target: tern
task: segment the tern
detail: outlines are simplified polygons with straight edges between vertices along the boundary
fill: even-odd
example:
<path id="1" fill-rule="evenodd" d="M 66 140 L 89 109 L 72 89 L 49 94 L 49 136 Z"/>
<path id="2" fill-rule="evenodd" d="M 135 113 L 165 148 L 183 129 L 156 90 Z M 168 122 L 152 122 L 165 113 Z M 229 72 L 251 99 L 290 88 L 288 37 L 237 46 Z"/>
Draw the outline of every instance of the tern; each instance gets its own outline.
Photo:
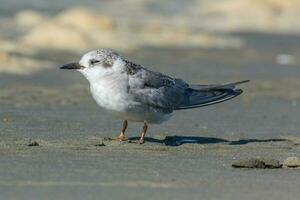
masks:
<path id="1" fill-rule="evenodd" d="M 83 74 L 90 84 L 90 91 L 97 104 L 109 112 L 123 119 L 123 126 L 118 137 L 113 139 L 123 141 L 127 140 L 125 134 L 128 125 L 128 121 L 142 122 L 143 126 L 139 140 L 131 141 L 140 144 L 144 143 L 146 133 L 148 128 L 148 124 L 155 123 L 161 123 L 169 119 L 175 111 L 180 110 L 197 108 L 211 105 L 223 102 L 231 99 L 239 95 L 243 92 L 241 89 L 236 89 L 236 85 L 248 82 L 249 80 L 242 81 L 225 84 L 214 84 L 210 85 L 196 84 L 189 84 L 181 79 L 171 77 L 161 73 L 152 71 L 141 65 L 132 62 L 115 52 L 105 49 L 97 49 L 89 52 L 83 55 L 79 62 L 62 65 L 61 69 L 73 69 L 78 71 Z"/>

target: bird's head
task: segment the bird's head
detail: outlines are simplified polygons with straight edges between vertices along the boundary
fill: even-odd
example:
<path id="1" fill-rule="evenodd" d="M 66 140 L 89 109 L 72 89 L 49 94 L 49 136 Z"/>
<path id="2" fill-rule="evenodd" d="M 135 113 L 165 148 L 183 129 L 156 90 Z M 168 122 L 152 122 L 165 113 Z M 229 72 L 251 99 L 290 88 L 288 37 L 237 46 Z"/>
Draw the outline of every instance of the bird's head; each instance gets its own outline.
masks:
<path id="1" fill-rule="evenodd" d="M 125 71 L 125 67 L 123 58 L 118 54 L 112 51 L 104 49 L 100 49 L 98 50 L 94 50 L 89 52 L 82 56 L 82 57 L 79 62 L 72 63 L 64 65 L 59 68 L 64 69 L 74 69 L 82 73 L 90 82 L 96 80 L 98 80 L 106 76 L 114 74 L 119 74 Z"/>

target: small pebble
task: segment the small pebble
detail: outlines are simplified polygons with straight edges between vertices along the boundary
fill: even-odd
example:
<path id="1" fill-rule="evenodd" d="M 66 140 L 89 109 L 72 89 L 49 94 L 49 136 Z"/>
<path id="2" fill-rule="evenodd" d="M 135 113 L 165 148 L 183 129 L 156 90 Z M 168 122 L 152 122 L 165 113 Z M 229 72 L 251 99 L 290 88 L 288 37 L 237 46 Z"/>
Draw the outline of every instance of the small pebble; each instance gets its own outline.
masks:
<path id="1" fill-rule="evenodd" d="M 31 147 L 32 146 L 39 146 L 39 143 L 35 141 L 31 142 L 27 145 Z"/>
<path id="2" fill-rule="evenodd" d="M 95 146 L 106 146 L 103 142 L 101 143 L 95 144 Z"/>
<path id="3" fill-rule="evenodd" d="M 260 168 L 264 169 L 268 168 L 270 169 L 277 168 L 281 168 L 282 166 L 282 164 L 277 160 L 269 158 L 244 158 L 246 159 L 241 159 L 237 160 L 232 163 L 232 167 L 237 168 Z"/>
<path id="4" fill-rule="evenodd" d="M 285 159 L 283 163 L 283 165 L 291 168 L 295 168 L 300 167 L 300 158 L 296 157 L 289 157 Z"/>
<path id="5" fill-rule="evenodd" d="M 276 61 L 278 64 L 285 65 L 289 65 L 294 64 L 296 60 L 295 57 L 295 56 L 288 54 L 280 54 L 276 57 Z"/>
<path id="6" fill-rule="evenodd" d="M 9 117 L 5 117 L 1 120 L 5 123 L 9 123 L 13 122 L 13 119 Z"/>

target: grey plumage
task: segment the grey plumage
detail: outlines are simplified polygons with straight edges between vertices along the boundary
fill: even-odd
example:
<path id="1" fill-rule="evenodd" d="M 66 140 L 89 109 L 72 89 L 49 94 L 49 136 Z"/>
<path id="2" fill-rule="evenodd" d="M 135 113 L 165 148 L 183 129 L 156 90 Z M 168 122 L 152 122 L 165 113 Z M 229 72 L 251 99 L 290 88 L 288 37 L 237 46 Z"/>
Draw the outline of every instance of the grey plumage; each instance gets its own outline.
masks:
<path id="1" fill-rule="evenodd" d="M 136 74 L 131 75 L 130 79 L 137 79 L 143 83 L 143 84 L 138 87 L 132 86 L 130 83 L 130 92 L 134 97 L 137 102 L 141 102 L 160 110 L 165 113 L 171 113 L 180 103 L 183 99 L 184 90 L 189 87 L 185 82 L 179 79 L 174 79 L 168 76 L 164 75 L 160 73 L 151 71 L 142 67 L 135 73 Z"/>
<path id="2" fill-rule="evenodd" d="M 154 72 L 147 69 L 141 66 L 126 60 L 127 71 L 132 78 L 133 79 L 138 79 L 143 82 L 143 85 L 137 88 L 135 87 L 130 87 L 129 92 L 135 96 L 135 101 L 142 102 L 152 107 L 159 109 L 165 113 L 170 113 L 176 110 L 187 109 L 206 106 L 226 101 L 237 96 L 243 92 L 239 89 L 235 89 L 236 85 L 247 82 L 249 80 L 232 83 L 220 85 L 198 85 L 192 84 L 190 85 L 184 81 L 180 79 L 173 78 L 158 72 Z"/>
<path id="3" fill-rule="evenodd" d="M 229 100 L 239 95 L 243 92 L 241 89 L 235 89 L 236 85 L 244 83 L 249 82 L 249 80 L 245 80 L 243 81 L 236 82 L 225 84 L 215 85 L 190 85 L 186 92 L 184 101 L 182 102 L 180 106 L 176 108 L 176 110 L 185 109 L 195 108 L 198 107 L 202 107 L 219 103 Z"/>

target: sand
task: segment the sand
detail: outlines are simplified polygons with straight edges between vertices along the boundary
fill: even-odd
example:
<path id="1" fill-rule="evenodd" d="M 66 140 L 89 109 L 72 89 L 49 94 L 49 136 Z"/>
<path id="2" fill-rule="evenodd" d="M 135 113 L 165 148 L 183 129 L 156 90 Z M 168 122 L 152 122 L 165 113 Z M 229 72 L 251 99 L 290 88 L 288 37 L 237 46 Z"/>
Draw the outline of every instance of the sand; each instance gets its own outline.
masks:
<path id="1" fill-rule="evenodd" d="M 57 57 L 56 65 L 48 69 L 27 76 L 6 74 L 0 74 L 1 99 L 0 124 L 0 199 L 169 199 L 298 199 L 300 183 L 299 169 L 235 169 L 231 167 L 233 161 L 250 157 L 266 157 L 283 162 L 286 158 L 300 155 L 299 114 L 299 90 L 284 90 L 288 79 L 297 82 L 300 71 L 296 65 L 281 65 L 276 63 L 277 52 L 273 50 L 279 42 L 288 41 L 284 36 L 251 34 L 242 35 L 252 49 L 196 49 L 144 48 L 137 51 L 123 52 L 129 58 L 157 70 L 182 78 L 190 82 L 197 83 L 225 82 L 246 79 L 252 79 L 251 83 L 241 86 L 245 91 L 242 96 L 226 103 L 204 108 L 177 112 L 170 121 L 161 125 L 151 125 L 144 145 L 131 144 L 127 142 L 109 142 L 103 138 L 117 136 L 121 125 L 121 121 L 107 114 L 97 106 L 89 94 L 87 81 L 78 73 L 70 71 L 62 71 L 57 68 L 66 59 L 78 59 L 78 54 L 57 54 L 49 52 L 40 53 L 39 57 L 44 58 L 46 53 L 51 59 Z M 297 54 L 297 47 L 300 42 L 299 38 L 294 38 L 291 43 L 282 46 L 281 51 Z M 129 123 L 128 137 L 138 137 L 141 124 Z"/>
<path id="2" fill-rule="evenodd" d="M 218 199 L 231 200 L 236 199 L 251 200 L 255 199 L 296 200 L 300 199 L 300 169 L 296 168 L 300 154 L 300 126 L 299 122 L 300 104 L 300 69 L 299 4 L 298 0 L 225 0 L 219 1 L 195 0 L 188 3 L 177 0 L 155 1 L 150 0 L 136 1 L 73 1 L 71 6 L 69 1 L 0 0 L 0 65 L 0 199 L 122 199 L 126 200 L 143 199 Z M 100 47 L 112 48 L 132 60 L 156 70 L 185 80 L 191 83 L 219 83 L 251 79 L 250 83 L 239 86 L 245 91 L 241 96 L 225 103 L 203 108 L 176 112 L 171 120 L 163 124 L 150 126 L 145 144 L 139 145 L 123 142 L 112 142 L 104 139 L 118 135 L 122 124 L 121 120 L 109 115 L 97 106 L 89 92 L 88 82 L 77 72 L 59 70 L 59 65 L 78 60 L 86 50 Z M 283 166 L 277 169 L 249 169 L 233 168 L 231 164 L 250 159 L 264 160 L 258 166 Z M 129 123 L 128 137 L 132 139 L 138 137 L 142 124 Z"/>

